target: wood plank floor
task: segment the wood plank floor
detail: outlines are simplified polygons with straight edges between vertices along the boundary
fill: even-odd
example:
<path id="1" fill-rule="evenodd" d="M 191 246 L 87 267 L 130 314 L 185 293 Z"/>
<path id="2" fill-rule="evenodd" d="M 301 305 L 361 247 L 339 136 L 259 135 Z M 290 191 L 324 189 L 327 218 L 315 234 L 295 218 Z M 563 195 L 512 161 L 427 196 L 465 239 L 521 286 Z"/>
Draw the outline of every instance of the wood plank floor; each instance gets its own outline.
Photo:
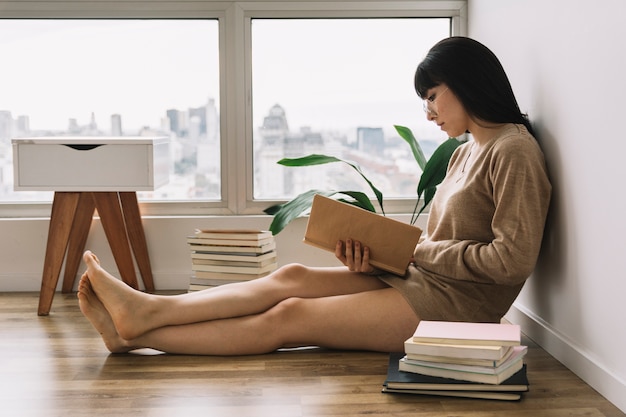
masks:
<path id="1" fill-rule="evenodd" d="M 229 416 L 343 416 L 370 415 L 393 416 L 457 416 L 558 417 L 562 416 L 617 417 L 624 414 L 526 337 L 523 343 L 529 346 L 527 358 L 530 391 L 518 402 L 381 394 L 381 385 L 385 378 L 388 355 L 368 352 L 342 352 L 314 349 L 279 352 L 270 355 L 227 358 L 165 355 L 148 349 L 139 354 L 109 355 L 98 335 L 80 313 L 75 296 L 56 294 L 50 317 L 36 316 L 38 293 L 1 293 L 0 298 L 0 415 L 9 417 L 52 416 L 182 416 Z"/>

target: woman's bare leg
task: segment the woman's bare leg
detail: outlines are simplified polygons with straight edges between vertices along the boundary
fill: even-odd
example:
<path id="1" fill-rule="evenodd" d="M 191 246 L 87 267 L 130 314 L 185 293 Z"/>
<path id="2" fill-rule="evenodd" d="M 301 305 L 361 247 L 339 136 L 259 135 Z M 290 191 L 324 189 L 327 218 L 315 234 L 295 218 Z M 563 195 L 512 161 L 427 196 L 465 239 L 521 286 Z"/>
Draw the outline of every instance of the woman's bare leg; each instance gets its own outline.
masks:
<path id="1" fill-rule="evenodd" d="M 95 293 L 109 313 L 119 335 L 128 340 L 136 338 L 149 331 L 167 326 L 188 324 L 220 319 L 233 318 L 257 314 L 264 312 L 286 299 L 293 297 L 312 298 L 346 294 L 385 288 L 385 284 L 374 278 L 350 272 L 345 268 L 309 268 L 295 264 L 279 269 L 267 277 L 238 284 L 227 285 L 204 291 L 176 296 L 161 296 L 144 293 L 133 289 L 114 277 L 101 267 L 95 255 L 88 251 L 84 254 L 89 282 Z"/>
<path id="2" fill-rule="evenodd" d="M 393 288 L 385 288 L 361 293 L 317 298 L 291 298 L 281 302 L 263 313 L 242 317 L 209 321 L 199 323 L 158 328 L 132 340 L 124 341 L 126 350 L 141 347 L 149 347 L 170 353 L 214 355 L 238 355 L 267 353 L 282 347 L 290 347 L 316 345 L 330 348 L 381 351 L 402 351 L 404 341 L 414 332 L 419 320 L 402 295 Z"/>

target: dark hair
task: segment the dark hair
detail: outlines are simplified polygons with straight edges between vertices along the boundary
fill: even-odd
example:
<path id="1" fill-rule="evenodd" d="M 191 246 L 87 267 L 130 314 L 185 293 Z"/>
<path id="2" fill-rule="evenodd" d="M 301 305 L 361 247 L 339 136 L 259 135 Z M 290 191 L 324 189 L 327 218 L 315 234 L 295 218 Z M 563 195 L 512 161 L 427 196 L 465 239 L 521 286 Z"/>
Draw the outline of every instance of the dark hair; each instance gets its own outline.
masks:
<path id="1" fill-rule="evenodd" d="M 425 98 L 428 90 L 443 83 L 454 92 L 470 116 L 483 121 L 497 123 L 517 123 L 525 125 L 532 135 L 533 130 L 526 114 L 521 112 L 507 76 L 499 60 L 486 46 L 475 40 L 465 37 L 450 37 L 439 42 L 432 47 L 422 62 L 418 66 L 414 78 L 416 92 L 421 98 Z"/>

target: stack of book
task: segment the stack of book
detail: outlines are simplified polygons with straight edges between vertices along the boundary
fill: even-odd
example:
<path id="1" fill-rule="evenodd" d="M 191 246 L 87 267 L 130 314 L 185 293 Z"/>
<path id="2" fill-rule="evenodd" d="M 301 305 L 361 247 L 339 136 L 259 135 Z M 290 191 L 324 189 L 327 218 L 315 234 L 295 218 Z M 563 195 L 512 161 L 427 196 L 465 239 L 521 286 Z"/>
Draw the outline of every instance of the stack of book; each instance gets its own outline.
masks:
<path id="1" fill-rule="evenodd" d="M 412 394 L 438 395 L 507 400 L 519 400 L 522 393 L 528 390 L 528 383 L 525 366 L 523 359 L 527 352 L 527 347 L 521 345 L 521 332 L 519 326 L 513 324 L 428 321 L 421 321 L 413 336 L 405 342 L 405 352 L 390 355 L 390 359 L 387 378 L 383 386 L 383 392 L 394 392 Z"/>
<path id="2" fill-rule="evenodd" d="M 188 236 L 187 240 L 191 253 L 193 275 L 190 280 L 189 292 L 197 291 L 225 284 L 250 280 L 266 276 L 277 268 L 276 244 L 271 231 L 249 230 L 197 230 L 193 236 Z"/>

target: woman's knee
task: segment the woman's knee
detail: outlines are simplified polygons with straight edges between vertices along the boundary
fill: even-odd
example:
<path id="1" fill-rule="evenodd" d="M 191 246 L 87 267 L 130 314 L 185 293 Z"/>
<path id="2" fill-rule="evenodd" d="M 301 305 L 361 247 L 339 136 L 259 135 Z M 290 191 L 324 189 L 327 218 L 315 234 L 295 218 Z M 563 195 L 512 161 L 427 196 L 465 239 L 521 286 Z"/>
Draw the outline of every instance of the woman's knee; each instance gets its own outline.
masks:
<path id="1" fill-rule="evenodd" d="M 284 347 L 291 343 L 296 335 L 302 330 L 302 323 L 306 321 L 306 299 L 295 297 L 291 297 L 280 302 L 262 314 L 262 319 L 265 325 L 267 325 L 273 338 L 277 340 L 280 347 Z"/>
<path id="2" fill-rule="evenodd" d="M 283 284 L 298 282 L 302 281 L 306 276 L 309 270 L 309 268 L 301 264 L 296 263 L 292 263 L 283 266 L 277 270 L 271 276 L 273 280 L 281 282 Z"/>

